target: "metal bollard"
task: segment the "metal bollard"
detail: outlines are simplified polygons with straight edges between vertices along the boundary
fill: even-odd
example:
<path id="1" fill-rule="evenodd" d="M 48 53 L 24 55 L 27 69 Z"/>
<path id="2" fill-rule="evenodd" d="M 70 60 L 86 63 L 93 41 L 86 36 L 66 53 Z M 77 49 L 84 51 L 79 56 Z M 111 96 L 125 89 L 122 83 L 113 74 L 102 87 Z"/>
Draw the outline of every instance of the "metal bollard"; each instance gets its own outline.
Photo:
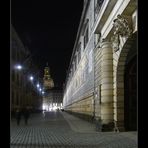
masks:
<path id="1" fill-rule="evenodd" d="M 96 119 L 95 123 L 96 127 L 96 131 L 98 131 L 98 132 L 102 130 L 102 128 L 101 119 L 99 118 L 97 119 Z"/>

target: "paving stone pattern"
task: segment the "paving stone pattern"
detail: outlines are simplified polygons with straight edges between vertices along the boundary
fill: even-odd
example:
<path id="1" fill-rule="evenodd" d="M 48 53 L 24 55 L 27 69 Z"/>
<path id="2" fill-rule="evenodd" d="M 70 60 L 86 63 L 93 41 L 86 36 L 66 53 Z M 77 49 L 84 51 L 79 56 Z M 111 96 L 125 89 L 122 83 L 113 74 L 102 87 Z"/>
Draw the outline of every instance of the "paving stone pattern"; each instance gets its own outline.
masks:
<path id="1" fill-rule="evenodd" d="M 64 112 L 47 112 L 45 116 L 45 117 L 41 114 L 33 114 L 29 120 L 29 124 L 27 126 L 25 125 L 23 119 L 21 122 L 19 126 L 17 126 L 15 121 L 13 120 L 11 123 L 11 140 L 10 147 L 13 148 L 137 148 L 137 132 L 124 132 L 120 133 L 110 132 L 96 132 L 95 130 L 95 126 L 92 124 L 75 117 Z"/>

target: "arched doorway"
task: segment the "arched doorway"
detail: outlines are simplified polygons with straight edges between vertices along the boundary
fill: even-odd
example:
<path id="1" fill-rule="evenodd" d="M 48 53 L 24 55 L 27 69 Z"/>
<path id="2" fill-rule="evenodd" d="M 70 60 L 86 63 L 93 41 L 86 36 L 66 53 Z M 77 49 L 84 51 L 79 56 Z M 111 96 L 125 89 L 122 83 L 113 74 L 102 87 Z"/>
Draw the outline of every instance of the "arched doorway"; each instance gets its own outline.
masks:
<path id="1" fill-rule="evenodd" d="M 136 55 L 126 64 L 125 68 L 124 83 L 124 120 L 125 130 L 137 130 L 137 59 Z"/>
<path id="2" fill-rule="evenodd" d="M 116 108 L 117 122 L 116 126 L 118 127 L 119 131 L 124 131 L 137 130 L 137 33 L 135 33 L 129 38 L 128 38 L 121 51 L 119 55 L 119 57 L 117 67 L 116 83 L 117 87 L 116 92 L 117 95 L 115 96 L 117 97 Z"/>

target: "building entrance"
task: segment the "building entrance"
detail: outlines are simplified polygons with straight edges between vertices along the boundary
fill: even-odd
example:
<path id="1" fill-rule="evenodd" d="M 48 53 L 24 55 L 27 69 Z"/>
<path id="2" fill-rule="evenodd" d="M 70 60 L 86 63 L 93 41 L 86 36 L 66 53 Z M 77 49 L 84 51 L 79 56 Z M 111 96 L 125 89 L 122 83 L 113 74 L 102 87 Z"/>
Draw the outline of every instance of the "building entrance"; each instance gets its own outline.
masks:
<path id="1" fill-rule="evenodd" d="M 125 93 L 124 106 L 124 120 L 125 130 L 131 131 L 132 130 L 137 130 L 137 58 L 135 55 L 134 58 L 131 59 L 127 64 L 125 68 L 125 77 L 124 81 L 126 82 L 124 82 L 125 86 L 124 84 L 125 89 L 123 90 L 125 90 L 124 95 Z"/>

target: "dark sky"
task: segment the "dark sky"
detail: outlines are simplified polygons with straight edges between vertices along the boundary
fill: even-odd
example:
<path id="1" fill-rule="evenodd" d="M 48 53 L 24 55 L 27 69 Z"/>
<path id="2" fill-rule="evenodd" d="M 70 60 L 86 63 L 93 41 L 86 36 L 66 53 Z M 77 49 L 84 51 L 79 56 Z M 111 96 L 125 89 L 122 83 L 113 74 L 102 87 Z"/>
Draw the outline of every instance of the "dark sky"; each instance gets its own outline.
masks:
<path id="1" fill-rule="evenodd" d="M 83 7 L 83 0 L 11 0 L 11 22 L 23 43 L 27 46 L 33 55 L 33 59 L 39 68 L 41 72 L 41 76 L 47 61 L 50 68 L 50 72 L 53 79 L 55 83 L 61 86 L 65 80 L 66 76 L 66 71 L 68 68 L 76 36 L 78 28 Z"/>

